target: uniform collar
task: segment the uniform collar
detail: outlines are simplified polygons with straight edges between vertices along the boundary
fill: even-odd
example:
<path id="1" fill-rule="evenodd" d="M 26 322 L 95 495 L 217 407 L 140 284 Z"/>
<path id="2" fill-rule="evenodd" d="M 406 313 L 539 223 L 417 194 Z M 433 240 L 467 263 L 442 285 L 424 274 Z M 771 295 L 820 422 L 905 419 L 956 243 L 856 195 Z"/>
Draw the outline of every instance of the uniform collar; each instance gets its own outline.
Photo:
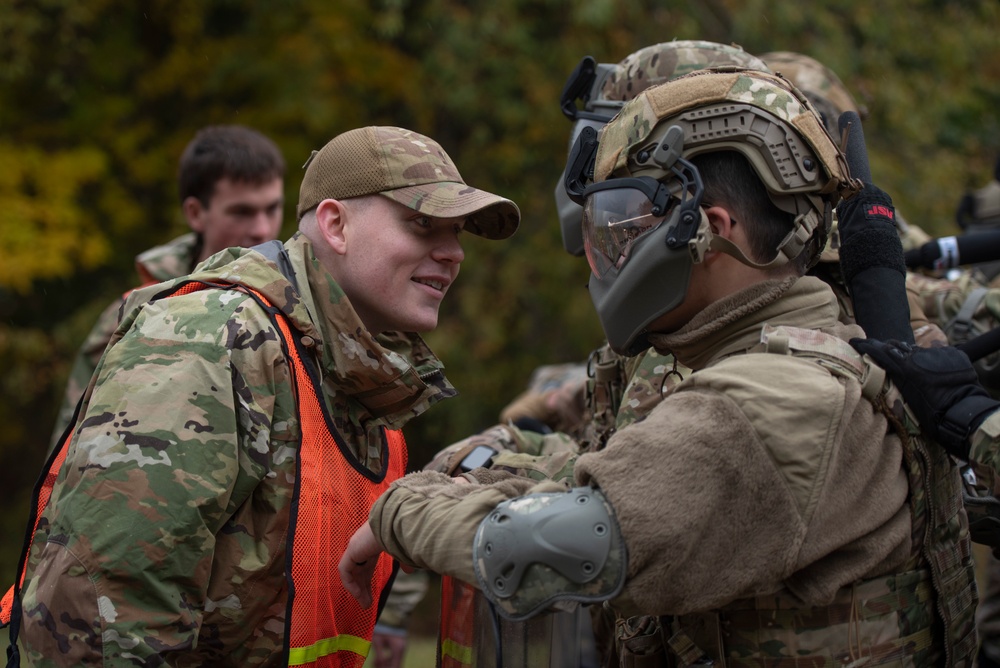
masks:
<path id="1" fill-rule="evenodd" d="M 760 333 L 764 324 L 793 326 L 811 329 L 828 329 L 837 325 L 839 311 L 835 295 L 829 287 L 819 279 L 809 276 L 800 278 L 771 279 L 751 285 L 708 306 L 677 332 L 669 334 L 651 334 L 649 338 L 657 351 L 673 353 L 679 362 L 695 370 L 706 367 L 711 363 L 732 354 L 744 352 L 760 343 Z"/>
<path id="2" fill-rule="evenodd" d="M 358 401 L 375 417 L 382 417 L 390 427 L 398 426 L 443 398 L 453 396 L 457 393 L 444 376 L 442 364 L 417 333 L 389 332 L 374 336 L 365 327 L 341 288 L 314 254 L 311 242 L 303 235 L 297 234 L 285 244 L 299 281 L 302 301 L 321 331 L 321 356 L 324 373 L 324 387 L 329 391 L 345 392 Z"/>
<path id="3" fill-rule="evenodd" d="M 417 334 L 392 332 L 375 337 L 366 329 L 344 293 L 313 253 L 311 241 L 297 232 L 285 245 L 299 290 L 272 263 L 263 261 L 259 254 L 249 249 L 228 248 L 206 259 L 194 273 L 175 282 L 182 283 L 191 280 L 238 283 L 254 289 L 285 315 L 304 338 L 303 343 L 317 352 L 324 393 L 333 402 L 349 399 L 359 403 L 367 415 L 355 415 L 359 423 L 372 419 L 393 430 L 438 401 L 457 394 L 443 374 L 443 366 Z M 165 286 L 157 286 L 155 292 L 162 292 Z"/>
<path id="4" fill-rule="evenodd" d="M 164 281 L 173 279 L 188 274 L 194 269 L 200 244 L 199 237 L 191 231 L 166 243 L 147 250 L 139 254 L 135 259 L 136 269 L 143 283 Z"/>

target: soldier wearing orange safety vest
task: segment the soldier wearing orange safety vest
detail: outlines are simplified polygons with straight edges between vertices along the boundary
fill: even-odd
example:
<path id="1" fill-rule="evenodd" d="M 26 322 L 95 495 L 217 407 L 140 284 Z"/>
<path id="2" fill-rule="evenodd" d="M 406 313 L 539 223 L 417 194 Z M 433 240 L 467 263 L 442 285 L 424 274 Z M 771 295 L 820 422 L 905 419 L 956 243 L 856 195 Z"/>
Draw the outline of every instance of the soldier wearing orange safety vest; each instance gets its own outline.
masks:
<path id="1" fill-rule="evenodd" d="M 443 149 L 430 138 L 401 128 L 369 127 L 340 134 L 308 160 L 299 200 L 299 232 L 279 248 L 229 249 L 209 259 L 192 276 L 131 293 L 120 324 L 83 399 L 51 486 L 51 496 L 34 519 L 18 585 L 3 612 L 11 614 L 14 662 L 42 666 L 124 661 L 153 665 L 274 665 L 361 666 L 369 648 L 377 610 L 362 612 L 343 589 L 334 568 L 352 531 L 364 520 L 372 500 L 405 470 L 405 446 L 398 429 L 436 402 L 454 394 L 440 364 L 416 333 L 435 328 L 439 306 L 464 257 L 459 235 L 463 230 L 497 240 L 513 234 L 520 216 L 512 201 L 467 186 Z M 392 560 L 379 560 L 371 594 L 378 601 L 392 576 Z"/>

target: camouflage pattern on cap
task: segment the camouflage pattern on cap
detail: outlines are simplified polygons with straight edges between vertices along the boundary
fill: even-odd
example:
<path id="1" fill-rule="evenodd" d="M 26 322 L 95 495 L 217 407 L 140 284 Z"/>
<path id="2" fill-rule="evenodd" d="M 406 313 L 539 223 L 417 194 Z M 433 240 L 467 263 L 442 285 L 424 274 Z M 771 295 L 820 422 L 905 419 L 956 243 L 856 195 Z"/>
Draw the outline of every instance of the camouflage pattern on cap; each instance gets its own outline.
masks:
<path id="1" fill-rule="evenodd" d="M 807 96 L 820 114 L 827 130 L 834 138 L 840 135 L 838 123 L 840 115 L 847 111 L 855 111 L 863 121 L 867 114 L 867 110 L 859 105 L 835 72 L 815 59 L 800 53 L 784 51 L 777 51 L 760 55 L 761 59 L 766 62 L 771 71 L 778 73 L 787 78 Z"/>
<path id="2" fill-rule="evenodd" d="M 628 101 L 647 88 L 704 68 L 729 65 L 764 71 L 770 71 L 764 61 L 746 52 L 738 45 L 727 45 L 703 40 L 681 40 L 661 43 L 642 48 L 623 59 L 616 70 L 609 75 L 601 91 L 601 99 Z"/>
<path id="3" fill-rule="evenodd" d="M 769 71 L 763 61 L 742 50 L 738 45 L 727 45 L 703 40 L 675 40 L 645 47 L 634 52 L 615 65 L 601 65 L 610 69 L 597 95 L 584 106 L 587 111 L 598 110 L 611 116 L 626 101 L 630 100 L 647 88 L 707 67 L 729 65 Z M 564 173 L 558 181 L 556 189 L 556 202 L 562 233 L 564 247 L 571 255 L 584 256 L 584 245 L 581 225 L 582 219 L 582 208 L 571 200 L 565 190 Z M 571 135 L 570 146 L 571 151 L 582 126 L 578 120 Z"/>
<path id="4" fill-rule="evenodd" d="M 297 213 L 299 218 L 326 199 L 346 199 L 375 194 L 381 194 L 407 207 L 431 216 L 444 218 L 465 217 L 467 231 L 492 239 L 502 239 L 511 236 L 518 227 L 520 216 L 517 206 L 510 200 L 467 185 L 450 157 L 436 141 L 424 135 L 403 128 L 370 126 L 342 133 L 330 141 L 320 151 L 314 151 L 303 167 L 306 171 L 301 185 Z"/>

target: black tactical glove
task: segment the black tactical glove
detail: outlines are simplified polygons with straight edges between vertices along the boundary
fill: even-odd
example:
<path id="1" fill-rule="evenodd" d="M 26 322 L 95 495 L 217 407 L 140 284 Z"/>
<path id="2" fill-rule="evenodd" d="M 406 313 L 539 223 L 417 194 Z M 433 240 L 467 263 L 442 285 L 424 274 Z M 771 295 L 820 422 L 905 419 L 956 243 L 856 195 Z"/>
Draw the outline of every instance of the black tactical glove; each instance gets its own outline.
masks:
<path id="1" fill-rule="evenodd" d="M 837 207 L 840 244 L 839 256 L 842 273 L 855 308 L 856 319 L 870 337 L 882 340 L 896 339 L 913 343 L 905 284 L 906 268 L 901 243 L 895 221 L 895 212 L 891 199 L 884 191 L 869 183 L 854 196 L 841 202 Z"/>
<path id="2" fill-rule="evenodd" d="M 963 460 L 968 461 L 970 446 L 969 437 L 989 415 L 1000 407 L 1000 402 L 993 400 L 979 383 L 977 375 L 968 356 L 960 350 L 950 346 L 923 348 L 893 340 L 888 342 L 871 339 L 853 339 L 849 342 L 858 352 L 868 355 L 887 372 L 918 420 L 925 434 L 942 445 L 949 453 Z"/>

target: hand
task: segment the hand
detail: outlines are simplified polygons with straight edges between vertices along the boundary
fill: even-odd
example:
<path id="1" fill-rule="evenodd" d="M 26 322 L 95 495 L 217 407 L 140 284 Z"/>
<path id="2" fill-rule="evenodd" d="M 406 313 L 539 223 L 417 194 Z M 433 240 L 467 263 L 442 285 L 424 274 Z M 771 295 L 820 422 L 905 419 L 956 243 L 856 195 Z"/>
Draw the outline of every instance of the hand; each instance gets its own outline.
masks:
<path id="1" fill-rule="evenodd" d="M 346 550 L 339 563 L 338 568 L 342 582 L 345 588 L 359 603 L 364 608 L 369 608 L 372 604 L 372 580 L 379 557 L 383 550 L 377 541 L 367 521 L 351 536 Z"/>
<path id="2" fill-rule="evenodd" d="M 376 626 L 372 641 L 372 656 L 374 660 L 374 668 L 401 668 L 407 644 L 407 636 L 404 629 L 401 633 L 384 633 L 379 631 L 379 625 Z"/>
<path id="3" fill-rule="evenodd" d="M 852 197 L 841 201 L 837 206 L 838 222 L 838 232 L 842 243 L 849 241 L 851 237 L 870 228 L 879 228 L 890 231 L 897 236 L 895 214 L 894 207 L 890 196 L 875 185 L 867 183 L 864 188 Z"/>
<path id="4" fill-rule="evenodd" d="M 1000 402 L 994 401 L 979 383 L 977 375 L 967 355 L 959 349 L 949 346 L 922 348 L 897 341 L 884 342 L 873 339 L 853 339 L 849 342 L 858 352 L 868 355 L 887 372 L 918 420 L 925 434 L 942 445 L 951 454 L 968 461 L 970 445 L 969 437 L 988 416 L 1000 407 Z"/>

